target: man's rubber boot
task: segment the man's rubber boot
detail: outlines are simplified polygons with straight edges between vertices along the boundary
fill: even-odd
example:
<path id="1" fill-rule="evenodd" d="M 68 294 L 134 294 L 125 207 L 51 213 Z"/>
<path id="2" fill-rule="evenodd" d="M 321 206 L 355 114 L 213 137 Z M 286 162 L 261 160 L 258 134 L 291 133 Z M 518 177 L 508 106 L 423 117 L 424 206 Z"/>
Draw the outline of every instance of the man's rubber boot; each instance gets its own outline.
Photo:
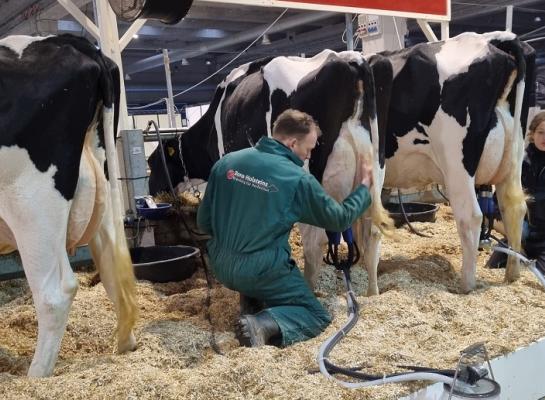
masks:
<path id="1" fill-rule="evenodd" d="M 494 269 L 497 268 L 505 268 L 507 263 L 508 255 L 502 252 L 496 251 L 494 251 L 491 255 L 486 264 L 486 267 Z"/>
<path id="2" fill-rule="evenodd" d="M 277 341 L 281 336 L 280 328 L 274 319 L 270 315 L 267 311 L 263 311 L 253 315 L 247 314 L 241 316 L 236 328 L 236 336 L 242 346 L 249 347 L 259 347 L 270 343 L 272 340 Z"/>
<path id="3" fill-rule="evenodd" d="M 259 312 L 264 308 L 264 304 L 260 300 L 246 296 L 240 293 L 240 315 L 255 314 Z"/>

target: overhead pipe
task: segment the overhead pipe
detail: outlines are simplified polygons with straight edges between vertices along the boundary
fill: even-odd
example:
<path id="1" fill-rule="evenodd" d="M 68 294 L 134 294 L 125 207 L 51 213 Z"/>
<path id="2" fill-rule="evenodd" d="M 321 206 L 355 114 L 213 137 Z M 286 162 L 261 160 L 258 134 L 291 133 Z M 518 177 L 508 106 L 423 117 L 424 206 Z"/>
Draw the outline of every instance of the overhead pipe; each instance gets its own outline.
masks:
<path id="1" fill-rule="evenodd" d="M 234 45 L 254 39 L 263 33 L 263 32 L 269 25 L 265 24 L 258 27 L 233 35 L 228 38 L 216 41 L 210 44 L 196 47 L 190 50 L 175 50 L 169 53 L 171 62 L 179 61 L 183 58 L 194 58 L 208 53 L 208 52 Z M 279 22 L 269 29 L 268 34 L 277 32 L 326 19 L 338 15 L 338 13 L 328 12 L 319 12 L 311 13 L 305 12 L 305 13 L 285 19 Z M 132 74 L 163 66 L 163 55 L 159 54 L 138 61 L 126 68 L 127 73 Z"/>

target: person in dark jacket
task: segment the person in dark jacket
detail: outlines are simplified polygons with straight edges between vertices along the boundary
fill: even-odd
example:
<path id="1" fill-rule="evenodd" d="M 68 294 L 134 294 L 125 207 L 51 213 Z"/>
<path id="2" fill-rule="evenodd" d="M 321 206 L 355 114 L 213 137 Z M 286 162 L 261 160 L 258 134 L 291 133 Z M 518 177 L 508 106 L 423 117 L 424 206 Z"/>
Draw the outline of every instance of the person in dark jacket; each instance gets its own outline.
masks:
<path id="1" fill-rule="evenodd" d="M 527 146 L 522 168 L 522 184 L 530 197 L 527 202 L 528 209 L 527 218 L 527 231 L 525 235 L 524 246 L 525 251 L 528 257 L 537 260 L 536 266 L 545 274 L 545 112 L 540 112 L 534 117 L 530 126 L 528 135 L 529 145 Z"/>
<path id="2" fill-rule="evenodd" d="M 372 180 L 372 165 L 360 160 L 362 182 L 341 204 L 330 197 L 315 178 L 302 168 L 316 144 L 320 129 L 311 116 L 296 110 L 287 110 L 279 115 L 273 126 L 272 138 L 262 137 L 255 147 L 227 154 L 213 166 L 202 203 L 199 207 L 197 221 L 200 229 L 212 236 L 207 244 L 210 262 L 216 278 L 227 287 L 240 293 L 242 297 L 255 300 L 263 305 L 263 309 L 255 314 L 242 314 L 235 330 L 241 345 L 253 347 L 269 344 L 285 346 L 317 336 L 329 325 L 331 317 L 314 295 L 291 256 L 291 250 L 288 242 L 289 234 L 296 221 L 325 228 L 332 231 L 344 231 L 371 205 L 370 187 Z"/>
<path id="3" fill-rule="evenodd" d="M 522 185 L 529 197 L 527 201 L 528 211 L 524 222 L 522 242 L 524 251 L 529 258 L 537 260 L 536 266 L 545 274 L 545 112 L 540 112 L 533 118 L 528 130 L 528 139 L 529 143 L 525 151 L 525 155 L 522 166 L 522 173 L 521 177 Z M 506 256 L 504 253 L 494 252 L 487 263 L 488 266 L 495 267 L 505 266 Z"/>

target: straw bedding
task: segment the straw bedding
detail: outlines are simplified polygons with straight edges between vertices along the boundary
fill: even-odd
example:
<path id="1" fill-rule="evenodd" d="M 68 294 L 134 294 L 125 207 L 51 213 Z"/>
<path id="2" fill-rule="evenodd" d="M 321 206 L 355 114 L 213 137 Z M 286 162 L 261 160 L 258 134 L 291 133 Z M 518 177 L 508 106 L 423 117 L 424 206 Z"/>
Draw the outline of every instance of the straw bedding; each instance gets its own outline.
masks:
<path id="1" fill-rule="evenodd" d="M 315 359 L 319 345 L 345 321 L 346 309 L 341 278 L 329 268 L 324 268 L 319 283 L 320 299 L 334 315 L 334 321 L 324 334 L 317 338 L 282 349 L 267 346 L 259 349 L 240 348 L 232 333 L 238 310 L 238 294 L 215 284 L 212 290 L 211 318 L 222 355 L 215 354 L 210 347 L 210 325 L 205 316 L 206 282 L 201 271 L 186 282 L 164 284 L 138 283 L 140 318 L 136 331 L 139 347 L 135 352 L 122 356 L 112 355 L 112 334 L 115 323 L 112 306 L 107 299 L 102 284 L 91 286 L 92 271 L 78 273 L 80 288 L 74 302 L 54 376 L 46 379 L 29 379 L 25 377 L 35 346 L 37 326 L 31 295 L 24 280 L 0 282 L 0 399 L 270 399 L 394 399 L 414 391 L 423 384 L 391 385 L 352 391 L 344 389 L 311 371 L 317 367 Z M 503 283 L 503 270 L 483 269 L 487 254 L 480 254 L 477 268 L 478 288 L 469 295 L 459 294 L 459 275 L 461 264 L 461 252 L 450 208 L 440 207 L 437 223 L 415 223 L 416 228 L 434 236 L 430 239 L 416 237 L 403 228 L 397 230 L 397 239 L 386 239 L 383 245 L 379 274 L 380 296 L 366 298 L 367 275 L 360 267 L 353 268 L 353 280 L 361 311 L 358 324 L 332 354 L 333 360 L 342 366 L 365 366 L 367 372 L 395 372 L 397 365 L 417 365 L 453 368 L 461 349 L 477 341 L 485 341 L 492 356 L 505 354 L 542 337 L 545 324 L 545 291 L 529 271 L 523 271 L 520 281 L 510 285 Z M 291 239 L 297 261 L 302 265 L 299 236 L 295 231 Z"/>

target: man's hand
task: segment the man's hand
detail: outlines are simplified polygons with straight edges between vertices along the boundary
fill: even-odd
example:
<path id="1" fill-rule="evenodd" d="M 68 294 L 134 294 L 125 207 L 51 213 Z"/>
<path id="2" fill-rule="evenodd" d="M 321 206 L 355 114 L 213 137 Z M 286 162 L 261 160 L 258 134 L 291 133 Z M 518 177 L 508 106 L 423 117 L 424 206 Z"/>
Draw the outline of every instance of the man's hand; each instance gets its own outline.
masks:
<path id="1" fill-rule="evenodd" d="M 369 158 L 362 155 L 359 158 L 360 172 L 362 177 L 361 184 L 367 186 L 369 189 L 373 183 L 373 167 L 372 162 Z"/>

